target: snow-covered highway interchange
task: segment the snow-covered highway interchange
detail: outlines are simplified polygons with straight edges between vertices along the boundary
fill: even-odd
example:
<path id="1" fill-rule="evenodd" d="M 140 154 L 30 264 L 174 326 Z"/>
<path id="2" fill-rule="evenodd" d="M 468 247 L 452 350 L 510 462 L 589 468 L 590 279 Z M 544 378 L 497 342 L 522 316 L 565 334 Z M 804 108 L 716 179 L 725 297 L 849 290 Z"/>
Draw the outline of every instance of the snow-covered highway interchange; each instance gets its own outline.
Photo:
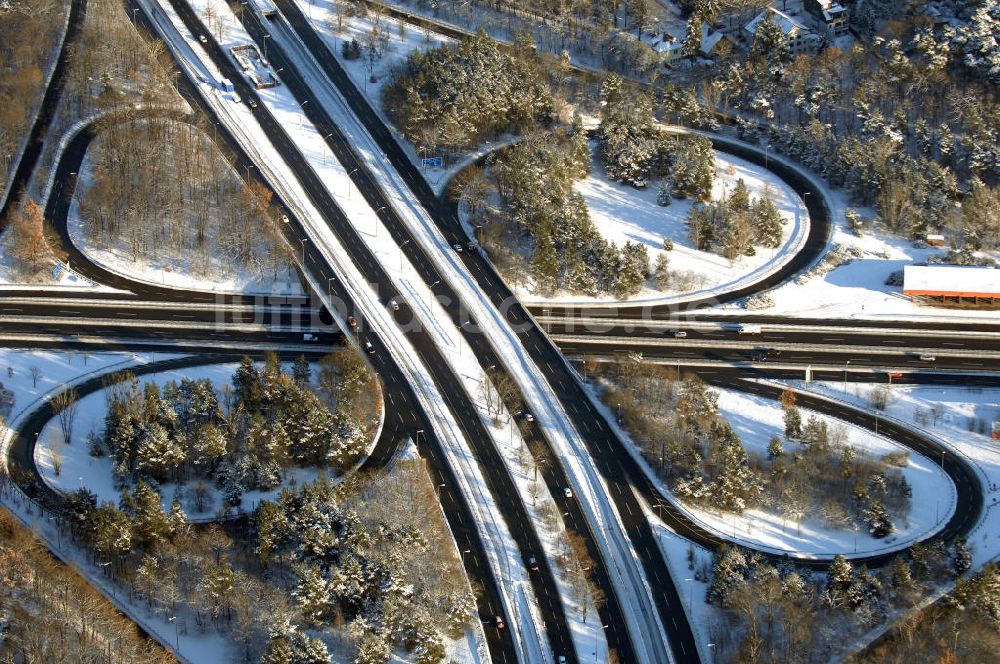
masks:
<path id="1" fill-rule="evenodd" d="M 670 501 L 651 482 L 644 467 L 624 451 L 618 431 L 591 398 L 563 353 L 619 359 L 631 350 L 652 361 L 705 367 L 708 380 L 758 392 L 736 377 L 742 369 L 769 377 L 801 376 L 803 369 L 829 379 L 921 366 L 919 353 L 937 352 L 936 373 L 922 372 L 922 380 L 946 382 L 958 372 L 978 372 L 973 379 L 992 386 L 997 331 L 981 325 L 960 339 L 970 347 L 940 349 L 920 324 L 890 325 L 865 333 L 865 325 L 844 324 L 846 342 L 830 343 L 811 321 L 782 322 L 756 340 L 734 340 L 725 333 L 730 318 L 692 312 L 676 326 L 696 330 L 692 340 L 664 339 L 661 329 L 631 322 L 635 312 L 520 305 L 481 253 L 452 249 L 467 242 L 451 207 L 438 201 L 410 159 L 320 41 L 297 4 L 281 0 L 276 14 L 264 19 L 251 4 L 198 0 L 137 0 L 138 17 L 161 36 L 188 82 L 188 102 L 211 116 L 245 168 L 253 166 L 287 212 L 286 237 L 315 296 L 352 344 L 372 343 L 370 356 L 396 415 L 377 460 L 386 464 L 400 439 L 412 437 L 441 484 L 440 496 L 467 571 L 484 589 L 478 600 L 491 661 L 589 661 L 613 649 L 623 661 L 654 662 L 711 660 L 710 644 L 697 637 L 650 521 L 649 507 Z M 170 293 L 177 305 L 156 306 L 168 289 L 137 283 L 130 289 L 144 300 L 108 294 L 101 299 L 16 291 L 0 300 L 4 344 L 116 344 L 123 348 L 170 349 L 175 338 L 222 350 L 277 349 L 287 353 L 315 349 L 301 334 L 317 327 L 318 309 L 227 295 Z M 557 578 L 555 554 L 524 485 L 518 483 L 507 432 L 496 433 L 480 410 L 480 385 L 498 369 L 512 378 L 534 424 L 511 434 L 542 445 L 556 462 L 540 469 L 562 525 L 586 538 L 606 600 L 597 621 L 580 620 L 564 583 Z M 978 526 L 984 500 L 981 476 L 959 455 L 941 455 L 941 465 L 959 488 L 953 519 L 931 536 L 953 538 Z M 228 53 L 229 44 L 255 40 L 279 73 L 281 87 L 258 91 L 246 83 Z M 823 192 L 815 190 L 809 209 L 816 229 L 797 260 L 766 284 L 773 285 L 808 266 L 822 250 Z M 698 544 L 712 545 L 730 537 L 699 528 L 676 509 L 663 520 Z M 938 443 L 901 425 L 883 426 L 882 433 L 933 459 Z M 200 21 L 207 5 L 227 22 L 223 43 Z M 748 356 L 760 342 L 779 347 L 786 356 L 766 364 Z M 831 412 L 870 428 L 871 415 L 833 404 Z M 247 105 L 234 103 L 215 84 L 228 77 Z M 609 319 L 611 330 L 575 332 Z M 767 551 L 768 555 L 797 557 L 794 551 Z M 347 316 L 359 319 L 359 331 L 352 333 Z M 898 352 L 883 346 L 902 338 Z M 503 616 L 506 629 L 498 629 L 493 616 Z M 25 456 L 8 462 L 32 466 Z M 740 287 L 741 295 L 764 284 Z M 324 342 L 341 336 L 324 331 Z"/>

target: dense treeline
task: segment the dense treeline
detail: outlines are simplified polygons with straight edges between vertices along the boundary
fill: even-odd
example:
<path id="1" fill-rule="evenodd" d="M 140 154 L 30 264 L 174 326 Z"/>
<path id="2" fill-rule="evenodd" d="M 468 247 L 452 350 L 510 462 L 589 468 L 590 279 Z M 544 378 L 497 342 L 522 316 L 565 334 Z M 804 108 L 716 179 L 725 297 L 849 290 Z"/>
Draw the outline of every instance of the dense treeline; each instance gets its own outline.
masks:
<path id="1" fill-rule="evenodd" d="M 710 583 L 706 600 L 723 611 L 723 618 L 710 629 L 719 661 L 808 663 L 826 661 L 841 654 L 856 639 L 889 618 L 894 610 L 905 611 L 944 581 L 965 573 L 971 567 L 971 551 L 963 539 L 948 543 L 914 544 L 908 552 L 876 572 L 837 555 L 823 575 L 788 564 L 773 565 L 756 553 L 724 545 L 715 553 L 712 569 L 691 570 Z M 912 650 L 916 659 L 876 657 L 859 661 L 886 662 L 927 661 L 988 661 L 972 654 L 989 650 L 968 641 L 971 634 L 985 634 L 989 643 L 996 643 L 996 618 L 998 575 L 993 564 L 968 581 L 959 579 L 953 606 L 968 606 L 968 617 L 950 613 L 956 620 L 929 630 L 927 636 L 948 634 L 927 651 Z M 960 625 L 975 630 L 962 639 L 963 649 L 971 658 L 954 660 Z M 932 660 L 927 653 L 940 651 L 942 659 Z M 913 640 L 912 627 L 902 631 Z M 942 615 L 932 607 L 930 615 Z M 903 617 L 904 626 L 911 618 Z"/>
<path id="2" fill-rule="evenodd" d="M 277 501 L 263 503 L 255 516 L 256 552 L 262 564 L 295 581 L 291 593 L 306 625 L 314 630 L 344 625 L 357 646 L 353 661 L 362 664 L 387 663 L 392 652 L 400 647 L 410 652 L 417 663 L 430 664 L 445 660 L 444 635 L 461 636 L 476 609 L 458 565 L 453 546 L 442 525 L 435 495 L 416 462 L 403 463 L 392 475 L 352 481 L 340 487 L 321 480 L 295 491 L 285 490 Z M 283 662 L 288 639 L 279 632 L 273 634 L 264 656 L 264 662 Z"/>
<path id="3" fill-rule="evenodd" d="M 954 592 L 929 607 L 904 617 L 895 624 L 887 636 L 860 654 L 848 660 L 854 664 L 904 664 L 915 661 L 956 662 L 990 662 L 1000 650 L 1000 570 L 995 563 L 988 563 L 982 571 L 966 579 L 960 579 Z"/>
<path id="4" fill-rule="evenodd" d="M 766 456 L 748 453 L 738 435 L 717 409 L 718 394 L 693 375 L 677 383 L 666 369 L 626 362 L 610 368 L 592 367 L 589 373 L 599 372 L 607 386 L 602 399 L 618 409 L 619 417 L 649 462 L 678 497 L 723 511 L 740 512 L 751 507 L 765 508 L 795 521 L 809 515 L 839 529 L 865 528 L 873 537 L 885 537 L 893 531 L 893 520 L 905 519 L 910 511 L 910 488 L 900 469 L 909 461 L 905 454 L 876 460 L 848 443 L 845 427 L 831 427 L 813 415 L 803 422 L 792 391 L 786 391 L 782 399 L 786 426 L 785 439 L 772 438 Z"/>
<path id="5" fill-rule="evenodd" d="M 104 434 L 90 436 L 90 455 L 111 455 L 116 477 L 123 483 L 140 479 L 156 483 L 195 480 L 195 503 L 202 512 L 207 495 L 204 480 L 213 481 L 221 488 L 227 505 L 238 506 L 245 490 L 271 490 L 281 482 L 283 469 L 292 464 L 323 467 L 337 474 L 351 465 L 363 451 L 374 416 L 363 411 L 372 403 L 371 392 L 377 389 L 367 367 L 352 353 L 340 353 L 323 361 L 323 375 L 335 375 L 336 391 L 322 391 L 326 401 L 311 387 L 312 369 L 303 356 L 296 361 L 291 374 L 284 371 L 276 356 L 270 355 L 261 370 L 247 357 L 220 394 L 209 379 L 172 381 L 161 388 L 151 381 L 141 387 L 136 379 L 127 377 L 108 386 Z"/>
<path id="6" fill-rule="evenodd" d="M 276 227 L 270 192 L 265 186 L 241 181 L 209 139 L 196 126 L 160 120 L 109 125 L 90 148 L 94 174 L 80 199 L 84 232 L 97 247 L 119 247 L 134 261 L 147 259 L 190 264 L 195 274 L 211 274 L 214 270 L 246 269 L 258 279 L 277 276 L 292 260 Z"/>
<path id="7" fill-rule="evenodd" d="M 1000 127 L 995 76 L 997 56 L 995 35 L 1000 27 L 1000 8 L 959 1 L 960 28 L 936 26 L 917 12 L 902 13 L 902 3 L 863 3 L 866 12 L 882 12 L 867 27 L 882 26 L 879 35 L 869 44 L 859 42 L 849 51 L 828 48 L 815 57 L 800 57 L 791 63 L 786 52 L 764 48 L 752 51 L 748 62 L 733 62 L 714 75 L 714 103 L 724 110 L 733 109 L 768 123 L 763 135 L 757 126 L 741 121 L 741 134 L 748 139 L 766 139 L 771 146 L 824 175 L 831 183 L 846 188 L 858 204 L 874 206 L 889 230 L 916 238 L 928 232 L 946 231 L 957 248 L 997 249 L 1000 226 L 995 210 L 1000 198 Z"/>
<path id="8" fill-rule="evenodd" d="M 215 629 L 237 640 L 242 660 L 267 663 L 349 661 L 361 664 L 384 664 L 398 647 L 410 651 L 418 663 L 433 664 L 445 660 L 444 636 L 460 637 L 476 609 L 427 475 L 419 462 L 399 461 L 388 474 L 350 478 L 338 485 L 322 477 L 295 489 L 285 489 L 276 501 L 264 501 L 251 516 L 250 528 L 191 527 L 176 502 L 172 512 L 163 511 L 157 491 L 144 482 L 123 491 L 120 506 L 101 504 L 85 488 L 69 495 L 63 515 L 75 538 L 92 548 L 99 560 L 107 560 L 113 576 L 129 585 L 154 613 L 176 617 L 180 631 Z"/>
<path id="9" fill-rule="evenodd" d="M 399 460 L 386 473 L 348 476 L 335 483 L 321 473 L 315 481 L 284 490 L 275 501 L 264 501 L 247 517 L 222 526 L 192 526 L 176 498 L 167 510 L 154 484 L 141 479 L 122 489 L 119 503 L 99 503 L 94 493 L 84 488 L 68 495 L 56 521 L 89 550 L 115 582 L 124 585 L 156 615 L 170 618 L 182 634 L 218 631 L 238 643 L 240 660 L 269 663 L 351 661 L 361 664 L 384 664 L 400 647 L 411 652 L 415 660 L 429 664 L 445 660 L 444 638 L 462 636 L 476 608 L 429 477 L 421 462 Z M 299 361 L 289 377 L 266 367 L 259 372 L 244 362 L 221 408 L 203 383 L 191 382 L 176 386 L 177 421 L 195 428 L 218 416 L 220 429 L 229 426 L 227 413 L 235 412 L 251 430 L 260 417 L 277 416 L 269 425 L 279 429 L 284 409 L 296 411 L 296 404 L 283 401 L 307 380 L 308 365 Z M 354 378 L 339 368 L 322 367 L 317 378 L 324 402 L 365 388 L 368 378 L 356 373 Z M 157 397 L 151 389 L 144 394 L 159 408 L 175 389 L 167 387 Z M 323 428 L 322 435 L 337 437 L 337 428 L 310 421 Z M 242 453 L 231 445 L 227 459 Z M 288 455 L 300 453 L 293 444 Z"/>
<path id="10" fill-rule="evenodd" d="M 609 178 L 641 189 L 654 179 L 665 181 L 662 185 L 672 197 L 709 199 L 715 175 L 712 144 L 707 138 L 698 136 L 672 135 L 655 126 L 652 101 L 646 94 L 626 94 L 622 80 L 614 74 L 608 74 L 601 89 L 602 117 L 599 133 L 599 155 Z"/>
<path id="11" fill-rule="evenodd" d="M 68 11 L 69 0 L 16 0 L 11 3 L 0 3 L 0 92 L 0 187 L 5 187 L 13 161 L 28 130 L 33 111 L 40 103 L 43 92 L 44 70 L 57 54 L 55 45 L 63 30 L 63 12 Z"/>
<path id="12" fill-rule="evenodd" d="M 611 71 L 657 80 L 663 75 L 660 57 L 641 36 L 657 29 L 664 14 L 664 6 L 654 0 L 529 0 L 523 3 L 504 0 L 472 0 L 468 2 L 437 2 L 433 0 L 409 0 L 418 7 L 433 10 L 434 15 L 472 30 L 483 29 L 489 33 L 510 40 L 529 41 L 542 51 L 558 56 L 580 58 Z M 738 8 L 761 5 L 765 0 L 725 0 L 715 5 Z M 693 2 L 689 0 L 680 0 L 681 11 L 692 11 Z"/>
<path id="13" fill-rule="evenodd" d="M 542 74 L 529 59 L 517 57 L 481 33 L 472 38 L 426 51 L 414 51 L 384 89 L 383 104 L 395 123 L 420 150 L 431 151 L 439 149 L 461 150 L 504 132 L 520 132 L 552 119 L 553 101 L 549 87 Z"/>
<path id="14" fill-rule="evenodd" d="M 52 556 L 41 541 L 19 523 L 5 508 L 0 513 L 0 609 L 4 617 L 4 637 L 0 646 L 0 659 L 6 662 L 78 661 L 111 662 L 118 664 L 155 664 L 173 662 L 174 658 L 156 644 L 140 634 L 134 623 L 123 616 L 82 577 Z"/>

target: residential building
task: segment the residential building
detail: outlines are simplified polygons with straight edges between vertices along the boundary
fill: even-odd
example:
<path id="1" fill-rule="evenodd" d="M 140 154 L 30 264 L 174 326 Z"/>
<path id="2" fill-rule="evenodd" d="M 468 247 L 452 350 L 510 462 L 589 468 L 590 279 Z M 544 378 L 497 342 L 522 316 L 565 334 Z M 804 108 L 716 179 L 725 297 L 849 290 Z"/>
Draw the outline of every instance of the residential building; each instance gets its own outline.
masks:
<path id="1" fill-rule="evenodd" d="M 847 34 L 849 14 L 847 9 L 842 5 L 834 0 L 804 0 L 804 9 L 811 16 L 817 31 L 832 40 Z"/>
<path id="2" fill-rule="evenodd" d="M 802 54 L 814 54 L 819 50 L 821 39 L 819 35 L 800 22 L 788 15 L 770 6 L 754 18 L 742 29 L 749 45 L 753 43 L 758 25 L 766 18 L 768 11 L 773 14 L 775 23 L 786 37 L 790 53 L 793 57 Z"/>

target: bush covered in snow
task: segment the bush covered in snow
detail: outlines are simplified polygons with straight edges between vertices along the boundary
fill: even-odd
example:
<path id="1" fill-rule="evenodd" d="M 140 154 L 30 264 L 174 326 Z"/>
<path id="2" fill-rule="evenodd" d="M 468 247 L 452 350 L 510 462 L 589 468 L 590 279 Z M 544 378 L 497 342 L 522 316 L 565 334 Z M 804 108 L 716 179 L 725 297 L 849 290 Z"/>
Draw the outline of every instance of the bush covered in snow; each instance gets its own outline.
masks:
<path id="1" fill-rule="evenodd" d="M 796 278 L 796 283 L 803 284 L 816 277 L 824 275 L 841 266 L 846 264 L 855 259 L 860 258 L 864 255 L 863 250 L 858 247 L 840 244 L 836 244 L 830 250 L 821 260 L 818 264 L 805 273 Z"/>
<path id="2" fill-rule="evenodd" d="M 757 310 L 766 309 L 774 306 L 774 301 L 770 294 L 765 292 L 753 295 L 746 299 L 744 307 L 748 310 Z"/>
<path id="3" fill-rule="evenodd" d="M 705 204 L 699 203 L 692 206 L 689 213 L 687 223 L 692 242 L 699 250 L 710 250 L 731 260 L 736 260 L 740 257 L 754 255 L 756 245 L 775 249 L 781 244 L 784 222 L 768 192 L 752 201 L 744 180 L 740 179 L 730 196 L 725 199 Z"/>

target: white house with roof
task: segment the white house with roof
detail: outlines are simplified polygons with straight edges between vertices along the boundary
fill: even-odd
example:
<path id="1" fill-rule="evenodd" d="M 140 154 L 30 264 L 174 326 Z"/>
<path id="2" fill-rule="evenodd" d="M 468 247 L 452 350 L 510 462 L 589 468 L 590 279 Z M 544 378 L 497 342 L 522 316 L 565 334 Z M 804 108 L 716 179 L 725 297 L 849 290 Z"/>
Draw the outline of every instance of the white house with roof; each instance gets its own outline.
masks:
<path id="1" fill-rule="evenodd" d="M 665 31 L 661 33 L 652 33 L 644 37 L 644 41 L 660 56 L 661 62 L 668 63 L 678 60 L 683 56 L 683 38 L 679 38 L 669 32 Z"/>
<path id="2" fill-rule="evenodd" d="M 759 24 L 766 19 L 768 11 L 773 15 L 775 23 L 785 36 L 787 41 L 790 52 L 793 57 L 802 54 L 813 54 L 818 51 L 821 41 L 820 36 L 802 23 L 788 15 L 770 6 L 760 13 L 744 26 L 743 31 L 748 43 L 752 44 Z"/>
<path id="3" fill-rule="evenodd" d="M 684 36 L 679 28 L 673 32 L 667 31 L 646 34 L 643 39 L 653 50 L 659 54 L 663 63 L 669 63 L 681 59 L 683 55 Z M 721 31 L 717 31 L 710 25 L 703 23 L 701 27 L 702 33 L 699 50 L 699 54 L 709 58 L 713 55 L 716 47 L 725 36 Z M 686 27 L 682 28 L 686 31 Z"/>

